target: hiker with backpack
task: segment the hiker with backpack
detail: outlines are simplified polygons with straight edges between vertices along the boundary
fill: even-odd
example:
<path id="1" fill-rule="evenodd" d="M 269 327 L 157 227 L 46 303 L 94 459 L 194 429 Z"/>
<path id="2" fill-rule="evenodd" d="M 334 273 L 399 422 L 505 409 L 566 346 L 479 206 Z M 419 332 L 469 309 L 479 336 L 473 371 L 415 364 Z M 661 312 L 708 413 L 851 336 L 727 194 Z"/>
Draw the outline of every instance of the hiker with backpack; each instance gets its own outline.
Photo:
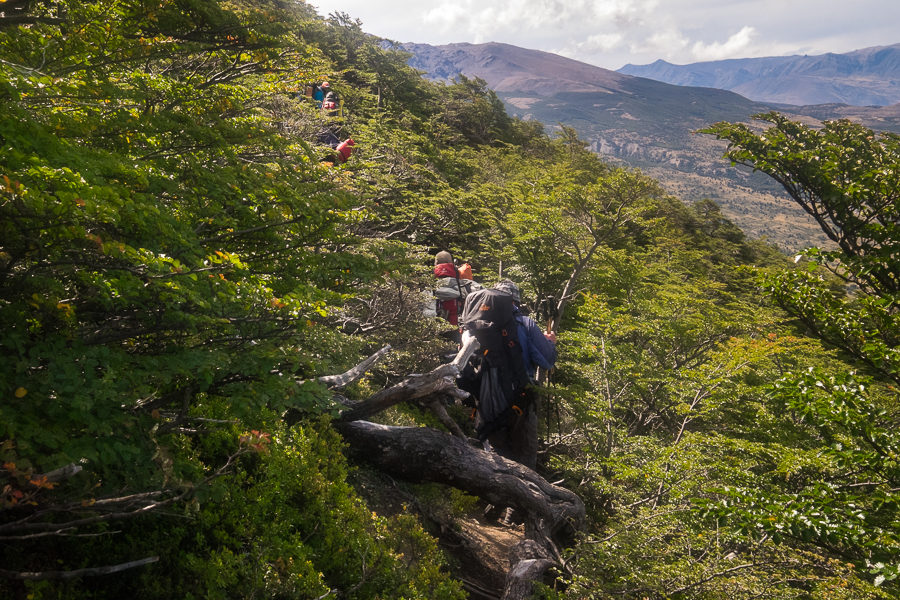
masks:
<path id="1" fill-rule="evenodd" d="M 519 325 L 519 333 L 526 373 L 531 383 L 536 383 L 536 369 L 540 367 L 548 371 L 552 369 L 557 358 L 556 341 L 558 336 L 553 332 L 543 332 L 534 320 L 520 311 L 521 299 L 520 291 L 517 285 L 509 280 L 503 280 L 494 286 L 494 288 L 505 292 L 512 296 L 515 307 L 515 318 Z"/>
<path id="2" fill-rule="evenodd" d="M 313 85 L 312 96 L 317 108 L 321 108 L 325 97 L 326 93 L 330 91 L 330 85 L 328 81 L 323 81 L 322 83 L 314 86 Z"/>
<path id="3" fill-rule="evenodd" d="M 329 153 L 319 160 L 329 166 L 344 164 L 354 152 L 355 142 L 352 138 L 347 138 L 342 141 L 343 131 L 342 120 L 330 117 L 342 116 L 342 101 L 339 106 L 336 93 L 330 90 L 330 84 L 326 81 L 317 87 L 313 97 L 318 98 L 317 102 L 320 106 L 323 113 L 328 118 L 324 120 L 322 127 L 316 135 L 316 140 L 320 144 L 329 146 L 335 152 Z"/>
<path id="4" fill-rule="evenodd" d="M 343 115 L 342 107 L 343 103 L 337 94 L 333 91 L 328 91 L 325 95 L 321 106 L 323 113 L 328 117 L 342 117 Z"/>
<path id="5" fill-rule="evenodd" d="M 481 289 L 481 285 L 472 279 L 471 266 L 466 263 L 458 268 L 454 265 L 454 260 L 450 252 L 443 250 L 436 254 L 435 259 L 434 275 L 437 279 L 435 293 L 437 315 L 445 319 L 454 325 L 458 325 L 458 316 L 466 297 L 475 290 Z"/>
<path id="6" fill-rule="evenodd" d="M 464 371 L 460 387 L 474 393 L 478 402 L 476 414 L 476 436 L 489 447 L 493 447 L 500 455 L 535 469 L 537 457 L 537 432 L 536 385 L 535 372 L 537 367 L 552 369 L 557 358 L 555 334 L 543 332 L 533 320 L 520 311 L 521 298 L 519 288 L 511 281 L 503 280 L 490 289 L 483 289 L 469 294 L 459 319 L 461 328 L 478 339 L 480 363 L 475 370 L 476 379 Z"/>

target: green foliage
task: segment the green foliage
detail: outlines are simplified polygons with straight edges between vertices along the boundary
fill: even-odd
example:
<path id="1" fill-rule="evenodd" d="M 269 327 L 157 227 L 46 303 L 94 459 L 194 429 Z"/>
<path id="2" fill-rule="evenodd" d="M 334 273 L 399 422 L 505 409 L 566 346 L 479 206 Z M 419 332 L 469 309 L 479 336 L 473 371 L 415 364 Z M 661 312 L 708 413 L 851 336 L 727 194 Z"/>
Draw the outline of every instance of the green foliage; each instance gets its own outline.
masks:
<path id="1" fill-rule="evenodd" d="M 838 249 L 811 249 L 804 254 L 854 286 L 855 292 L 828 287 L 820 274 L 783 273 L 769 278 L 766 285 L 780 304 L 803 321 L 815 334 L 840 347 L 886 376 L 898 381 L 900 325 L 897 320 L 898 293 L 900 289 L 900 264 L 898 258 L 900 203 L 895 192 L 900 182 L 900 138 L 892 134 L 879 134 L 847 121 L 827 122 L 820 131 L 792 122 L 776 113 L 757 116 L 773 126 L 758 134 L 745 125 L 717 124 L 706 131 L 730 142 L 727 156 L 734 161 L 763 171 L 781 183 L 795 201 L 813 216 Z"/>
<path id="2" fill-rule="evenodd" d="M 899 290 L 897 250 L 900 238 L 897 216 L 900 212 L 900 204 L 896 192 L 900 177 L 900 136 L 888 133 L 879 134 L 846 120 L 826 122 L 819 130 L 791 121 L 775 112 L 756 117 L 773 125 L 759 135 L 746 126 L 723 123 L 710 127 L 705 131 L 730 142 L 727 155 L 732 161 L 763 171 L 781 184 L 794 200 L 810 214 L 839 249 L 821 254 L 821 261 L 839 261 L 839 272 L 868 292 L 879 295 L 896 294 Z"/>
<path id="3" fill-rule="evenodd" d="M 70 582 L 54 591 L 67 597 L 120 598 L 139 588 L 143 598 L 228 598 L 245 597 L 302 598 L 319 597 L 334 589 L 345 590 L 348 598 L 386 597 L 396 594 L 406 598 L 462 598 L 458 584 L 448 579 L 435 543 L 410 516 L 383 518 L 369 511 L 344 481 L 348 469 L 337 449 L 342 442 L 325 421 L 287 430 L 274 423 L 274 433 L 250 433 L 240 437 L 245 451 L 235 460 L 233 470 L 197 493 L 180 514 L 167 516 L 164 528 L 157 518 L 127 521 L 116 538 L 114 549 L 121 553 L 152 552 L 160 556 L 159 563 L 123 578 L 111 577 Z M 52 555 L 62 562 L 69 551 L 84 555 L 110 550 L 110 541 L 61 542 Z M 207 437 L 195 450 L 207 459 L 214 459 L 223 447 L 239 444 L 234 433 Z M 28 586 L 35 598 L 56 597 L 45 585 Z M 20 559 L 6 563 L 7 568 L 16 566 Z"/>
<path id="4" fill-rule="evenodd" d="M 797 428 L 796 417 L 773 400 L 769 386 L 788 369 L 835 362 L 815 342 L 788 334 L 778 313 L 762 305 L 749 264 L 785 263 L 734 232 L 712 206 L 702 203 L 690 208 L 658 202 L 643 218 L 643 226 L 625 247 L 597 255 L 588 287 L 564 336 L 563 363 L 556 379 L 571 392 L 560 408 L 564 416 L 550 466 L 563 472 L 584 499 L 595 525 L 571 552 L 578 565 L 563 596 L 575 598 L 642 597 L 750 598 L 762 595 L 781 598 L 884 597 L 870 584 L 864 562 L 851 563 L 830 548 L 806 544 L 801 538 L 776 540 L 751 527 L 739 527 L 733 512 L 708 510 L 723 488 L 752 490 L 776 506 L 785 488 L 838 475 L 834 461 L 821 455 L 813 430 Z"/>
<path id="5" fill-rule="evenodd" d="M 487 88 L 487 83 L 479 78 L 469 79 L 460 74 L 455 82 L 444 89 L 443 110 L 440 116 L 441 121 L 448 126 L 444 131 L 453 132 L 453 137 L 449 137 L 441 141 L 452 143 L 464 142 L 477 145 L 490 144 L 501 141 L 511 141 L 512 121 L 507 114 L 501 101 L 493 91 Z"/>
<path id="6" fill-rule="evenodd" d="M 252 75 L 274 69 L 261 54 L 254 68 L 222 75 L 219 61 L 239 61 L 246 48 L 223 49 L 200 41 L 173 47 L 141 77 L 150 87 L 135 84 L 134 63 L 145 64 L 143 46 L 155 42 L 131 37 L 136 17 L 124 8 L 96 15 L 94 6 L 77 3 L 70 13 L 71 25 L 117 33 L 103 38 L 123 58 L 95 69 L 72 65 L 85 57 L 67 46 L 71 38 L 52 30 L 60 45 L 42 68 L 55 75 L 20 75 L 22 67 L 8 66 L 3 73 L 16 98 L 2 125 L 4 177 L 2 195 L 4 353 L 15 358 L 1 385 L 5 393 L 20 387 L 28 391 L 28 407 L 4 408 L 5 435 L 41 456 L 47 469 L 68 461 L 95 461 L 113 474 L 136 458 L 123 449 L 91 449 L 72 439 L 64 456 L 57 452 L 63 440 L 77 431 L 88 447 L 120 427 L 134 427 L 136 439 L 146 439 L 153 412 L 189 403 L 194 396 L 223 390 L 251 406 L 283 405 L 294 392 L 293 381 L 268 375 L 278 369 L 301 370 L 301 362 L 284 354 L 283 342 L 298 335 L 307 344 L 328 344 L 311 331 L 335 299 L 334 272 L 350 268 L 365 279 L 370 262 L 346 251 L 323 253 L 322 248 L 345 246 L 353 240 L 342 231 L 341 195 L 315 178 L 315 166 L 267 127 L 257 104 L 265 77 L 251 84 Z M 196 27 L 191 21 L 205 15 L 216 28 L 227 14 L 210 9 L 209 15 L 165 13 L 175 29 Z M 30 418 L 31 411 L 51 418 L 49 429 Z M 261 37 L 269 33 L 247 30 L 235 34 Z M 72 103 L 75 87 L 79 97 L 97 99 Z"/>
<path id="7" fill-rule="evenodd" d="M 851 286 L 823 276 L 821 267 L 768 274 L 764 285 L 774 298 L 812 333 L 837 348 L 877 378 L 873 382 L 847 371 L 817 368 L 789 373 L 774 384 L 773 400 L 796 416 L 796 427 L 810 430 L 809 449 L 816 449 L 831 462 L 816 477 L 793 486 L 776 485 L 765 489 L 727 489 L 715 512 L 729 516 L 748 530 L 755 528 L 778 540 L 788 537 L 814 543 L 867 569 L 876 583 L 894 591 L 898 572 L 897 529 L 898 519 L 896 413 L 900 327 L 897 302 L 900 271 L 897 255 L 899 206 L 896 195 L 900 149 L 897 136 L 877 133 L 846 121 L 829 122 L 814 130 L 773 113 L 757 117 L 773 125 L 760 134 L 743 125 L 717 124 L 706 131 L 730 142 L 727 154 L 733 161 L 761 170 L 781 183 L 795 201 L 813 216 L 838 249 L 811 249 L 804 254 Z"/>
<path id="8" fill-rule="evenodd" d="M 280 432 L 274 417 L 291 408 L 310 418 L 333 409 L 322 388 L 299 380 L 342 370 L 355 361 L 362 344 L 335 328 L 348 295 L 408 261 L 401 245 L 362 237 L 352 197 L 312 153 L 308 142 L 282 123 L 316 119 L 294 96 L 300 83 L 319 75 L 328 64 L 319 50 L 298 37 L 299 21 L 315 17 L 304 3 L 154 2 L 132 3 L 58 2 L 61 22 L 36 17 L 33 26 L 0 30 L 0 244 L 0 348 L 7 362 L 0 376 L 0 439 L 3 455 L 0 545 L 5 570 L 39 572 L 106 566 L 157 554 L 161 563 L 94 586 L 80 578 L 69 584 L 38 582 L 28 588 L 38 597 L 123 597 L 141 584 L 145 597 L 318 597 L 334 588 L 359 599 L 400 592 L 407 597 L 459 597 L 457 586 L 447 581 L 436 546 L 410 518 L 381 519 L 364 510 L 348 487 L 334 436 L 313 445 L 300 434 L 279 433 L 264 455 L 249 451 L 264 438 L 239 444 L 236 430 Z M 82 466 L 83 472 L 56 483 L 40 475 L 66 465 Z M 47 543 L 76 529 L 82 535 L 55 547 Z M 24 584 L 1 584 L 10 595 L 22 592 Z M 285 494 L 298 496 L 296 506 L 285 503 Z"/>
<path id="9" fill-rule="evenodd" d="M 437 364 L 439 322 L 424 320 L 434 250 L 447 249 L 472 264 L 481 283 L 509 276 L 521 283 L 527 302 L 560 325 L 562 358 L 548 390 L 542 468 L 585 498 L 590 525 L 570 551 L 566 592 L 543 589 L 545 597 L 880 598 L 896 591 L 897 499 L 896 385 L 897 381 L 896 140 L 841 122 L 815 132 L 770 115 L 774 128 L 763 135 L 733 125 L 710 129 L 732 141 L 731 158 L 773 174 L 823 218 L 840 250 L 806 252 L 819 267 L 790 271 L 774 249 L 745 238 L 710 201 L 686 207 L 643 173 L 607 166 L 567 127 L 551 140 L 537 123 L 511 119 L 485 81 L 462 78 L 449 85 L 429 84 L 346 14 L 320 19 L 306 2 L 152 1 L 112 3 L 63 1 L 29 3 L 26 26 L 0 28 L 0 347 L 8 367 L 0 373 L 0 552 L 6 573 L 73 571 L 158 556 L 159 562 L 109 577 L 0 582 L 3 594 L 35 597 L 106 597 L 463 598 L 434 541 L 408 513 L 388 518 L 371 512 L 350 487 L 340 441 L 326 420 L 336 407 L 314 377 L 343 371 L 365 353 L 390 342 L 396 351 L 346 395 L 363 397 L 405 375 Z M 346 101 L 343 118 L 326 118 L 297 92 L 326 77 Z M 358 141 L 352 160 L 334 167 L 318 161 L 330 151 L 314 141 L 324 127 Z M 452 514 L 473 510 L 474 498 L 423 486 L 418 499 Z M 762 301 L 752 267 L 766 267 L 764 287 L 797 322 Z M 395 410 L 384 416 L 406 424 L 435 424 L 416 410 Z M 841 352 L 838 356 L 793 328 L 798 322 Z M 84 470 L 56 481 L 47 474 L 67 464 Z M 850 376 L 844 360 L 858 360 L 866 372 Z"/>

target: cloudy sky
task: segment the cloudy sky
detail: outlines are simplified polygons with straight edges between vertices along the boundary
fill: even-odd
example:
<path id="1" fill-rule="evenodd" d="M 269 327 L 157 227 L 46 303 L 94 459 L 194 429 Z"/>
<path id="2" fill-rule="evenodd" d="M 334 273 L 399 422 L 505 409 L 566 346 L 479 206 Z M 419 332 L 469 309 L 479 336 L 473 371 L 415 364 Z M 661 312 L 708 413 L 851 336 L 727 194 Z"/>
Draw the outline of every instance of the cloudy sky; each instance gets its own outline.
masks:
<path id="1" fill-rule="evenodd" d="M 646 64 L 660 58 L 678 64 L 719 59 L 804 54 L 841 53 L 867 47 L 900 43 L 900 0 L 458 0 L 427 0 L 423 2 L 404 0 L 308 0 L 323 15 L 341 11 L 362 21 L 364 31 L 400 42 L 439 43 L 497 41 L 551 52 L 610 69 L 618 69 L 627 63 Z"/>

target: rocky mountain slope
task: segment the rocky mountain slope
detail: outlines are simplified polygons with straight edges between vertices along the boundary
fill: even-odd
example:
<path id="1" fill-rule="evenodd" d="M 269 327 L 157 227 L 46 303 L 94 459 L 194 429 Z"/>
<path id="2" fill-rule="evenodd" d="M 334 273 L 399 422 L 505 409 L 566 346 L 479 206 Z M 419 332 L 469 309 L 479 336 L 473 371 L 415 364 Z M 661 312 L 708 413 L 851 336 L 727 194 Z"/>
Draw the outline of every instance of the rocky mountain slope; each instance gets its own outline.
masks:
<path id="1" fill-rule="evenodd" d="M 733 91 L 753 100 L 772 103 L 800 105 L 841 103 L 860 106 L 887 106 L 900 102 L 900 44 L 888 46 L 872 47 L 844 54 L 829 53 L 815 56 L 791 56 L 724 60 L 677 65 L 660 60 L 648 65 L 627 65 L 619 69 L 619 73 L 643 77 L 675 85 L 708 87 Z"/>
<path id="2" fill-rule="evenodd" d="M 674 85 L 612 71 L 545 52 L 498 43 L 476 44 L 437 45 L 405 44 L 402 48 L 412 54 L 409 63 L 430 79 L 449 80 L 461 74 L 482 79 L 502 98 L 511 114 L 544 123 L 550 129 L 564 125 L 573 127 L 596 153 L 647 171 L 687 202 L 709 197 L 721 204 L 726 215 L 752 236 L 766 236 L 789 252 L 822 241 L 820 232 L 799 209 L 782 200 L 780 188 L 765 176 L 737 170 L 721 158 L 725 145 L 707 136 L 695 134 L 697 130 L 717 121 L 749 121 L 753 115 L 775 109 L 811 123 L 827 119 L 850 118 L 878 130 L 900 131 L 900 105 L 882 108 L 841 105 L 786 106 L 753 101 L 733 92 L 713 88 Z"/>

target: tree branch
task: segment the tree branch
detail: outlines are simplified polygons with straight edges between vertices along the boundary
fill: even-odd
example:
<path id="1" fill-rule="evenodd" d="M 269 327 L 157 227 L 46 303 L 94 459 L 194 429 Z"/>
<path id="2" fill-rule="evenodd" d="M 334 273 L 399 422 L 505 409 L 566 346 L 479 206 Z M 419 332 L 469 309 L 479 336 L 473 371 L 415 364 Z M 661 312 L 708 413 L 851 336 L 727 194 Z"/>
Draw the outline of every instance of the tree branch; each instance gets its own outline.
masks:
<path id="1" fill-rule="evenodd" d="M 35 476 L 38 478 L 44 477 L 47 481 L 55 483 L 69 478 L 82 471 L 82 466 L 71 463 L 67 465 L 40 475 Z"/>
<path id="2" fill-rule="evenodd" d="M 350 409 L 342 412 L 338 420 L 345 423 L 368 418 L 388 408 L 404 401 L 416 399 L 440 392 L 452 393 L 456 388 L 455 379 L 459 372 L 458 368 L 452 364 L 445 364 L 426 374 L 411 375 L 396 385 L 382 390 Z"/>
<path id="3" fill-rule="evenodd" d="M 383 358 L 392 348 L 390 345 L 386 345 L 374 354 L 344 373 L 339 375 L 333 375 L 318 377 L 317 381 L 324 384 L 330 389 L 335 389 L 344 387 L 359 378 L 377 362 Z"/>
<path id="4" fill-rule="evenodd" d="M 80 569 L 71 571 L 16 572 L 3 569 L 0 569 L 0 577 L 9 579 L 26 580 L 43 580 L 58 579 L 65 580 L 87 576 L 91 576 L 106 575 L 157 562 L 160 558 L 157 556 L 150 557 L 116 565 Z"/>
<path id="5" fill-rule="evenodd" d="M 668 593 L 673 596 L 677 595 L 704 584 L 716 578 L 726 576 L 738 571 L 753 567 L 758 565 L 752 563 L 748 563 L 726 569 L 720 572 L 714 573 L 704 579 L 698 581 L 677 589 Z"/>

